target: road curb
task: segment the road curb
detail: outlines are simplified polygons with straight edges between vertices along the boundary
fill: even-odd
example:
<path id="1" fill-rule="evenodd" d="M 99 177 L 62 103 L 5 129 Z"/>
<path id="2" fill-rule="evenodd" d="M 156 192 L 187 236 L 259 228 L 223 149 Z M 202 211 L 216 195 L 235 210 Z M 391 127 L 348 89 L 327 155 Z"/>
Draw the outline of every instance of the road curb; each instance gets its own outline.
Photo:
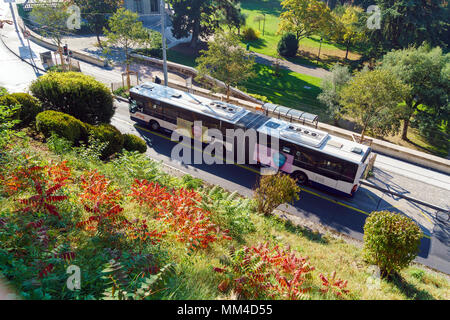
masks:
<path id="1" fill-rule="evenodd" d="M 387 189 L 376 185 L 366 180 L 361 180 L 361 184 L 368 187 L 376 189 L 383 192 L 384 193 L 386 193 L 411 201 L 425 206 L 445 213 L 450 214 L 450 210 L 446 209 L 440 207 L 421 200 L 401 194 Z"/>

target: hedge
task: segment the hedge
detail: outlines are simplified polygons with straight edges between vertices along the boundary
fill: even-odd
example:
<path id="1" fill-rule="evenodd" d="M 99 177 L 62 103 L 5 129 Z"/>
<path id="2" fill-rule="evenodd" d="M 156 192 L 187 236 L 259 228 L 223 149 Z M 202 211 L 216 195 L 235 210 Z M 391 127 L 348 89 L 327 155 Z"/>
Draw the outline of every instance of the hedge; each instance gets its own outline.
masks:
<path id="1" fill-rule="evenodd" d="M 92 124 L 108 123 L 114 114 L 113 99 L 112 95 L 108 87 L 89 76 L 76 72 L 66 72 L 62 73 L 54 72 L 50 72 L 36 80 L 32 84 L 30 88 L 33 95 L 41 101 L 45 109 L 49 109 L 66 113 L 71 115 L 84 122 Z"/>
<path id="2" fill-rule="evenodd" d="M 87 129 L 84 123 L 72 116 L 67 114 L 55 111 L 50 110 L 39 113 L 36 117 L 36 127 L 38 131 L 44 134 L 44 136 L 48 138 L 51 134 L 53 132 L 66 139 L 74 143 L 77 143 L 81 140 L 86 140 L 87 136 Z"/>
<path id="3" fill-rule="evenodd" d="M 124 143 L 124 138 L 120 131 L 112 125 L 108 124 L 100 124 L 100 125 L 89 128 L 89 134 L 96 139 L 102 142 L 107 142 L 108 144 L 102 152 L 102 158 L 105 159 L 114 154 L 122 150 Z"/>
<path id="4" fill-rule="evenodd" d="M 123 137 L 124 139 L 123 148 L 128 151 L 137 151 L 141 153 L 145 153 L 147 149 L 147 145 L 145 141 L 143 139 L 132 134 L 124 134 Z"/>
<path id="5" fill-rule="evenodd" d="M 21 121 L 20 125 L 28 125 L 33 122 L 38 114 L 43 111 L 42 105 L 41 105 L 39 100 L 29 94 L 25 93 L 13 93 L 9 95 L 9 96 L 15 99 L 20 104 L 20 108 L 18 112 L 18 117 Z"/>

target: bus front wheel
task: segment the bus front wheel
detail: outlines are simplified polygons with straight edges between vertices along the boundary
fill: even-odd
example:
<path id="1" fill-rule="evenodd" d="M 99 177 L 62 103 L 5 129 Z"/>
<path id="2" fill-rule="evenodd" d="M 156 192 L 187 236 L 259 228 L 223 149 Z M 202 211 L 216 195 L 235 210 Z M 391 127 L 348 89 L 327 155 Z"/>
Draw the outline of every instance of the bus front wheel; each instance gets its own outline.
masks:
<path id="1" fill-rule="evenodd" d="M 297 171 L 292 174 L 292 176 L 295 180 L 296 179 L 298 184 L 302 185 L 306 185 L 308 183 L 308 179 L 307 175 L 303 172 L 299 171 Z"/>
<path id="2" fill-rule="evenodd" d="M 154 131 L 158 131 L 160 130 L 160 126 L 158 122 L 154 120 L 151 120 L 149 124 L 150 128 Z"/>

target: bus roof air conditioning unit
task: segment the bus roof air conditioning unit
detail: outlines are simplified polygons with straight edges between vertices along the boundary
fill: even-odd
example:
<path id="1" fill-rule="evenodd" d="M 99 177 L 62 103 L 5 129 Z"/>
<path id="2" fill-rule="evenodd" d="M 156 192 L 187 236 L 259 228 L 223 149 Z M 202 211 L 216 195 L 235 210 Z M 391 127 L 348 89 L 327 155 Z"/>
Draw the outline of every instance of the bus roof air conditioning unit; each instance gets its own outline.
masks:
<path id="1" fill-rule="evenodd" d="M 299 143 L 301 143 L 318 148 L 321 146 L 328 136 L 328 133 L 322 132 L 314 131 L 308 128 L 303 128 L 299 126 L 289 125 L 286 129 L 281 131 L 280 135 L 285 138 L 293 141 Z"/>

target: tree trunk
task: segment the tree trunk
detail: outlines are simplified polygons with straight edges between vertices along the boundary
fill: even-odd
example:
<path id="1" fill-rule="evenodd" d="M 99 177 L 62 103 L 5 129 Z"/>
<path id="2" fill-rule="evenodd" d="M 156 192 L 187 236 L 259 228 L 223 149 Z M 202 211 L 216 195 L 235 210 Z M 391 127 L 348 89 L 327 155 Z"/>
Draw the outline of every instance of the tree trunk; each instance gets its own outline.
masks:
<path id="1" fill-rule="evenodd" d="M 407 137 L 408 130 L 410 122 L 410 117 L 409 117 L 404 120 L 404 124 L 402 132 L 402 140 L 406 141 L 410 141 L 409 140 Z"/>
<path id="2" fill-rule="evenodd" d="M 103 50 L 103 46 L 101 42 L 100 35 L 98 32 L 96 35 L 99 46 L 99 48 L 102 48 Z"/>
<path id="3" fill-rule="evenodd" d="M 196 49 L 198 40 L 199 40 L 200 26 L 200 21 L 196 21 L 193 28 L 192 39 L 190 45 L 191 48 Z"/>
<path id="4" fill-rule="evenodd" d="M 58 51 L 60 56 L 61 62 L 61 66 L 63 71 L 65 71 L 65 65 L 64 60 L 63 51 L 60 44 L 58 44 Z"/>
<path id="5" fill-rule="evenodd" d="M 346 53 L 345 60 L 349 59 L 348 58 L 349 49 L 350 45 L 349 41 L 347 41 L 346 48 Z"/>
<path id="6" fill-rule="evenodd" d="M 128 51 L 126 48 L 127 52 L 126 53 L 126 65 L 127 81 L 127 85 L 128 91 L 131 87 L 130 72 L 130 65 Z"/>
<path id="7" fill-rule="evenodd" d="M 320 60 L 321 49 L 322 45 L 323 37 L 321 37 L 320 42 L 318 56 L 318 60 Z"/>

